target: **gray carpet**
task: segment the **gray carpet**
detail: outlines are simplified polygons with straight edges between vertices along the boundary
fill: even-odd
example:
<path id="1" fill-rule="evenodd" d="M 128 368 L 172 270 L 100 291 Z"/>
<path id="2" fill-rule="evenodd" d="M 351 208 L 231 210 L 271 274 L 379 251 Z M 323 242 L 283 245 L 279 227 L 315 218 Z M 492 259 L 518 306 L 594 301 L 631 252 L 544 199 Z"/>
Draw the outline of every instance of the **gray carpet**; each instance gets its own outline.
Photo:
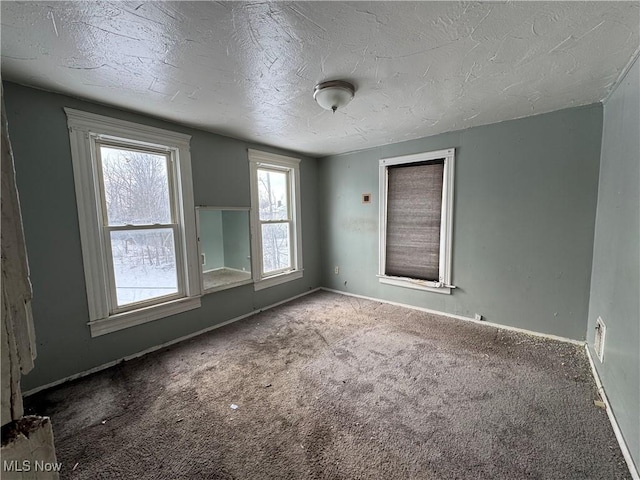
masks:
<path id="1" fill-rule="evenodd" d="M 631 479 L 604 410 L 593 405 L 598 396 L 583 348 L 380 303 L 324 292 L 319 292 L 172 347 L 28 398 L 28 410 L 52 416 L 58 459 L 64 463 L 62 478 L 87 479 L 380 479 Z"/>

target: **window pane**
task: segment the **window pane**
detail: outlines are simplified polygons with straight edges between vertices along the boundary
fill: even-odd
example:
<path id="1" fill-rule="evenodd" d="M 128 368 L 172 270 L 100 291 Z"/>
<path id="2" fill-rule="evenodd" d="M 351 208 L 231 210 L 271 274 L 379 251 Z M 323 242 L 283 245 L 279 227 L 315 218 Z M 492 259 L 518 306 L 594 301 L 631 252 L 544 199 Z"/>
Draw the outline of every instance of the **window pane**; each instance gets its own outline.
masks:
<path id="1" fill-rule="evenodd" d="M 392 167 L 388 168 L 386 261 L 385 273 L 388 275 L 439 281 L 440 234 L 444 160 L 426 164 Z"/>
<path id="2" fill-rule="evenodd" d="M 100 145 L 107 216 L 109 225 L 140 224 L 172 223 L 167 162 L 167 156 L 160 154 L 139 152 L 125 149 Z"/>
<path id="3" fill-rule="evenodd" d="M 262 224 L 263 269 L 263 273 L 267 273 L 288 268 L 291 268 L 290 242 L 289 223 L 275 223 L 273 224 Z"/>
<path id="4" fill-rule="evenodd" d="M 287 184 L 288 173 L 261 169 L 258 169 L 258 187 L 260 220 L 282 220 L 289 219 L 288 205 Z"/>
<path id="5" fill-rule="evenodd" d="M 111 242 L 117 301 L 118 306 L 144 301 L 178 292 L 177 272 L 173 229 L 163 227 L 163 229 L 116 231 L 111 232 Z"/>

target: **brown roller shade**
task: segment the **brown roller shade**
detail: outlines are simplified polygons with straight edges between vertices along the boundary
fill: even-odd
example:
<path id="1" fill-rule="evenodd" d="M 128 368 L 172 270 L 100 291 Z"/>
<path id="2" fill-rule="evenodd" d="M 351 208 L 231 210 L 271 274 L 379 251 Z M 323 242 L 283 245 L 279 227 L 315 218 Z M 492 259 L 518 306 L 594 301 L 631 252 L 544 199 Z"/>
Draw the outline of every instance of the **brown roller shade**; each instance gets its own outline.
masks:
<path id="1" fill-rule="evenodd" d="M 396 276 L 439 281 L 440 232 L 444 163 L 443 159 L 416 164 L 389 166 L 388 171 L 386 252 L 385 275 Z"/>

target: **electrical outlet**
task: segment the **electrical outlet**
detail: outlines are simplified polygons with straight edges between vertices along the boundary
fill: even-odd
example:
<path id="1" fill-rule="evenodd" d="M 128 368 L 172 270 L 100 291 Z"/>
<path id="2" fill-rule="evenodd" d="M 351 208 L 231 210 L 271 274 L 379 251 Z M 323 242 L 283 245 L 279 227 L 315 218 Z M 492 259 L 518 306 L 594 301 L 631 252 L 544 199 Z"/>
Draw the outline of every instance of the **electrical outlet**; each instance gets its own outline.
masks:
<path id="1" fill-rule="evenodd" d="M 483 316 L 481 314 L 477 313 L 475 313 L 474 317 L 476 321 L 481 321 L 483 320 Z"/>
<path id="2" fill-rule="evenodd" d="M 339 266 L 336 266 L 335 265 L 334 270 L 335 275 L 339 275 Z"/>
<path id="3" fill-rule="evenodd" d="M 606 330 L 606 326 L 604 322 L 601 317 L 598 317 L 596 323 L 595 330 L 594 349 L 598 358 L 599 358 L 600 362 L 603 362 L 604 350 L 604 346 Z"/>
<path id="4" fill-rule="evenodd" d="M 201 264 L 204 265 L 206 264 L 206 257 L 205 253 L 202 253 L 201 256 Z"/>

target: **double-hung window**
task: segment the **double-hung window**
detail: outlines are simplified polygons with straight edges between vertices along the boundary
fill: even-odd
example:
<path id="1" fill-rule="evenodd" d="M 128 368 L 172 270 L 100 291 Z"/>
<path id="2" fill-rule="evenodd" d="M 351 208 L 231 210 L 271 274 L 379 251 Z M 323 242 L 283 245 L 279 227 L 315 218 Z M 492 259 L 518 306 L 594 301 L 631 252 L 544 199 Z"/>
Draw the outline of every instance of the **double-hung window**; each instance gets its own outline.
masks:
<path id="1" fill-rule="evenodd" d="M 451 290 L 451 250 L 452 246 L 454 149 L 443 150 L 380 160 L 379 167 L 380 191 L 380 229 L 379 278 L 381 283 L 448 294 Z"/>
<path id="2" fill-rule="evenodd" d="M 200 290 L 189 147 L 189 136 L 65 108 L 69 125 L 87 292 L 92 337 L 199 307 Z"/>
<path id="3" fill-rule="evenodd" d="M 302 277 L 302 263 L 299 180 L 299 159 L 253 150 L 249 150 L 252 206 L 251 217 L 253 270 L 255 274 L 255 286 L 257 290 Z"/>

